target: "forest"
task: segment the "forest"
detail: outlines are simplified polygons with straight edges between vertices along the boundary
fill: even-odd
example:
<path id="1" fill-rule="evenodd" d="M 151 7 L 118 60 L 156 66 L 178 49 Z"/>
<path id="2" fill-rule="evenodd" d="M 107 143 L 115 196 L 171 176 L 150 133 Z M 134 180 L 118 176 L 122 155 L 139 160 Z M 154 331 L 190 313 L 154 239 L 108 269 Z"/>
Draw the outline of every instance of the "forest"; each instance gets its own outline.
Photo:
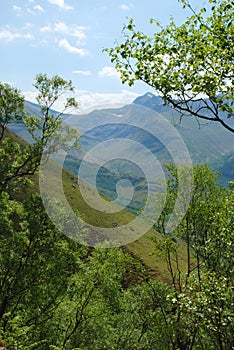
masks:
<path id="1" fill-rule="evenodd" d="M 166 165 L 167 179 L 167 189 L 166 204 L 154 227 L 154 234 L 149 238 L 153 251 L 150 255 L 150 260 L 159 259 L 165 268 L 164 277 L 158 278 L 152 275 L 142 256 L 135 256 L 127 246 L 106 249 L 104 243 L 91 247 L 79 243 L 64 235 L 51 221 L 45 209 L 39 192 L 38 173 L 41 162 L 47 162 L 51 150 L 73 143 L 78 146 L 80 136 L 75 128 L 62 126 L 62 117 L 67 108 L 77 106 L 75 99 L 68 97 L 64 112 L 55 114 L 51 111 L 55 102 L 64 94 L 74 90 L 72 83 L 56 75 L 50 78 L 45 74 L 37 74 L 34 85 L 38 92 L 37 101 L 41 111 L 41 117 L 25 114 L 25 100 L 20 91 L 6 83 L 0 82 L 0 310 L 0 348 L 12 350 L 91 350 L 124 350 L 229 350 L 234 349 L 234 248 L 234 181 L 226 187 L 220 185 L 218 175 L 205 164 L 180 167 L 172 163 Z M 166 104 L 170 103 L 186 117 L 218 123 L 233 133 L 233 104 L 233 1 L 213 0 L 210 17 L 203 17 L 205 9 L 191 16 L 184 25 L 177 27 L 173 22 L 167 27 L 156 32 L 154 40 L 137 31 L 132 20 L 126 27 L 125 43 L 107 50 L 122 75 L 123 82 L 131 84 L 141 79 L 161 92 Z M 168 234 L 165 228 L 174 207 L 178 192 L 178 176 L 188 176 L 193 170 L 193 190 L 186 213 L 174 231 Z M 24 124 L 34 141 L 30 144 L 10 132 L 9 126 L 14 123 Z M 66 225 L 68 220 L 67 213 L 61 207 L 57 214 L 62 225 Z M 84 229 L 81 220 L 75 228 L 79 235 Z M 56 199 L 48 197 L 48 206 L 56 206 Z M 162 54 L 171 57 L 166 66 L 162 59 Z M 210 105 L 198 94 L 205 93 L 210 100 Z M 53 136 L 54 143 L 46 143 Z M 185 1 L 181 1 L 184 6 L 191 6 Z"/>

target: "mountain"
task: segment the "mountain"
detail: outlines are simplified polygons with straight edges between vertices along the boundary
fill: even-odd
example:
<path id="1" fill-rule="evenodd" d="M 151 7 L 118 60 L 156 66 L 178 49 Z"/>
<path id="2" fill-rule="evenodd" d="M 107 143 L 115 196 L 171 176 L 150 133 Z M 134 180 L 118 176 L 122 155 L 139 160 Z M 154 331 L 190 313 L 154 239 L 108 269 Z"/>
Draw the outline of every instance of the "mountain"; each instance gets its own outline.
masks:
<path id="1" fill-rule="evenodd" d="M 220 170 L 224 172 L 222 183 L 226 184 L 233 177 L 231 164 L 234 152 L 234 135 L 213 121 L 199 126 L 195 118 L 183 118 L 181 122 L 179 114 L 169 106 L 165 106 L 161 97 L 148 93 L 137 98 L 133 103 L 120 108 L 97 109 L 87 114 L 71 115 L 66 115 L 64 121 L 71 126 L 77 127 L 82 136 L 79 141 L 80 149 L 72 149 L 63 160 L 58 154 L 54 157 L 58 162 L 63 163 L 64 167 L 85 180 L 92 186 L 97 188 L 101 193 L 112 200 L 116 200 L 117 204 L 125 206 L 129 210 L 135 212 L 143 207 L 149 184 L 151 193 L 158 190 L 157 183 L 165 177 L 163 169 L 165 163 L 173 162 L 186 164 L 190 162 L 190 157 L 193 164 L 209 163 L 215 170 Z M 10 126 L 13 132 L 30 142 L 30 138 L 23 126 L 18 124 Z M 40 109 L 38 105 L 26 101 L 26 112 L 40 117 Z M 127 185 L 126 179 L 132 185 Z M 118 183 L 122 184 L 118 189 Z M 121 191 L 122 197 L 118 196 Z M 53 111 L 54 114 L 59 112 Z"/>
<path id="2" fill-rule="evenodd" d="M 133 102 L 135 104 L 141 105 L 154 110 L 155 111 L 160 113 L 169 111 L 171 110 L 170 106 L 166 105 L 164 105 L 164 102 L 162 98 L 153 94 L 148 92 L 142 96 L 137 97 Z"/>
<path id="3" fill-rule="evenodd" d="M 159 157 L 159 162 L 167 162 L 171 160 L 170 156 L 167 150 L 168 144 L 173 140 L 173 136 L 168 134 L 168 130 L 161 129 L 160 134 L 167 134 L 163 139 L 167 144 L 163 145 L 157 137 L 155 138 L 153 134 L 144 130 L 146 125 L 149 131 L 155 123 L 160 123 L 157 119 L 157 113 L 173 124 L 175 129 L 183 139 L 189 151 L 194 164 L 207 163 L 213 165 L 214 161 L 224 157 L 230 153 L 234 153 L 234 138 L 233 134 L 215 122 L 205 123 L 198 124 L 194 117 L 186 117 L 181 120 L 179 114 L 169 106 L 165 106 L 162 98 L 151 93 L 148 93 L 135 99 L 132 104 L 119 108 L 115 108 L 96 110 L 84 115 L 68 115 L 64 116 L 64 120 L 70 125 L 78 128 L 80 133 L 84 135 L 79 139 L 82 146 L 82 151 L 86 152 L 95 145 L 106 140 L 120 138 L 131 139 L 141 143 Z M 40 117 L 40 108 L 37 104 L 26 101 L 25 108 L 27 113 Z M 29 136 L 24 127 L 19 124 L 11 125 L 10 129 L 18 135 L 29 141 Z M 52 111 L 55 115 L 59 112 Z M 149 110 L 157 112 L 154 114 Z"/>
<path id="4" fill-rule="evenodd" d="M 212 163 L 211 161 L 210 165 L 214 170 L 220 174 L 220 181 L 221 185 L 227 186 L 231 179 L 233 182 L 234 178 L 234 152 L 230 152 L 222 157 L 215 159 Z"/>
<path id="5" fill-rule="evenodd" d="M 136 98 L 133 102 L 134 103 L 155 110 L 155 111 L 160 113 L 169 111 L 171 112 L 175 112 L 174 108 L 170 105 L 169 104 L 165 105 L 165 103 L 161 97 L 148 92 L 148 93 L 145 94 Z M 234 127 L 234 118 L 229 118 L 229 119 L 226 117 L 227 113 L 223 111 L 224 112 L 220 112 L 220 115 L 221 119 L 225 120 L 226 123 L 231 126 Z M 196 110 L 201 107 L 201 102 L 199 101 L 193 101 L 193 105 Z M 206 106 L 210 106 L 212 110 L 213 108 L 213 104 L 208 98 L 204 100 Z M 207 114 L 207 116 L 212 116 L 209 112 L 209 111 L 205 112 L 203 112 Z"/>
<path id="6" fill-rule="evenodd" d="M 205 122 L 200 120 L 199 125 L 194 117 L 185 117 L 181 120 L 179 114 L 169 106 L 165 106 L 162 98 L 151 93 L 146 93 L 146 94 L 135 99 L 133 103 L 155 110 L 157 112 L 161 113 L 173 123 L 185 142 L 192 156 L 193 162 L 195 164 L 207 163 L 207 164 L 221 175 L 220 183 L 226 186 L 233 177 L 234 151 L 234 135 L 216 122 Z M 230 125 L 234 125 L 234 120 L 229 120 Z"/>
<path id="7" fill-rule="evenodd" d="M 155 183 L 153 191 L 157 191 L 156 184 L 159 180 L 164 178 L 163 165 L 170 162 L 188 162 L 188 155 L 183 146 L 183 141 L 189 152 L 193 164 L 207 163 L 211 165 L 230 154 L 234 154 L 234 139 L 231 133 L 217 124 L 211 123 L 199 126 L 194 118 L 183 119 L 179 124 L 179 115 L 168 106 L 164 106 L 161 98 L 148 93 L 135 100 L 133 104 L 118 108 L 95 110 L 85 115 L 73 115 L 68 118 L 69 125 L 77 127 L 83 135 L 80 140 L 81 149 L 77 150 L 72 150 L 66 158 L 64 166 L 85 179 L 91 186 L 96 187 L 103 194 L 113 200 L 118 198 L 117 187 L 118 181 L 128 179 L 134 187 L 134 195 L 127 207 L 128 210 L 135 212 L 143 207 L 144 199 L 147 195 L 147 184 L 151 181 Z M 226 184 L 232 177 L 231 167 L 225 167 L 225 180 L 221 182 Z M 151 155 L 155 157 L 158 163 L 153 163 Z M 80 172 L 81 163 L 85 170 Z M 220 170 L 215 163 L 214 170 Z M 117 204 L 123 205 L 124 201 Z"/>
<path id="8" fill-rule="evenodd" d="M 144 200 L 147 196 L 147 186 L 148 180 L 155 184 L 157 179 L 162 179 L 163 173 L 161 168 L 155 160 L 153 154 L 157 154 L 157 161 L 162 163 L 172 161 L 172 158 L 163 143 L 171 143 L 172 135 L 166 133 L 163 127 L 161 128 L 160 137 L 156 137 L 152 131 L 152 120 L 155 125 L 162 123 L 153 111 L 147 110 L 148 114 L 148 119 L 144 120 L 145 108 L 132 104 L 118 109 L 108 109 L 96 110 L 86 115 L 74 115 L 70 117 L 68 121 L 70 126 L 78 127 L 79 131 L 83 134 L 79 142 L 81 146 L 79 150 L 72 150 L 64 162 L 64 166 L 87 181 L 93 187 L 97 186 L 99 191 L 113 200 L 116 200 L 118 204 L 126 207 L 126 200 L 128 210 L 133 211 L 141 209 L 144 204 Z M 122 188 L 122 193 L 127 196 L 118 196 L 118 182 L 123 184 L 126 180 L 130 182 L 134 189 L 132 198 L 130 195 L 131 186 Z M 83 166 L 83 172 L 79 171 L 81 163 Z"/>
<path id="9" fill-rule="evenodd" d="M 208 122 L 200 120 L 198 121 L 193 117 L 183 117 L 182 120 L 179 113 L 169 106 L 164 106 L 162 98 L 149 93 L 137 98 L 133 103 L 152 109 L 157 112 L 160 113 L 172 123 L 180 134 L 189 150 L 194 164 L 199 164 L 204 163 L 213 164 L 215 159 L 221 158 L 230 153 L 234 153 L 234 135 L 216 122 Z M 234 123 L 234 121 L 230 121 L 230 123 Z"/>
<path id="10" fill-rule="evenodd" d="M 129 138 L 141 143 L 156 155 L 161 164 L 172 160 L 168 151 L 168 145 L 173 143 L 173 132 L 166 130 L 162 130 L 166 127 L 164 125 L 158 133 L 159 137 L 163 135 L 164 144 L 160 142 L 159 138 L 144 130 L 148 124 L 148 130 L 155 128 L 155 123 L 159 125 L 159 120 L 157 120 L 157 112 L 166 120 L 170 121 L 185 143 L 188 149 L 194 165 L 204 163 L 213 164 L 214 160 L 221 158 L 230 153 L 234 153 L 234 138 L 233 134 L 215 122 L 209 123 L 198 124 L 195 118 L 184 118 L 180 122 L 180 117 L 178 113 L 168 106 L 164 106 L 161 98 L 150 93 L 148 93 L 143 96 L 138 97 L 132 104 L 115 110 L 111 109 L 96 110 L 86 115 L 82 115 L 72 116 L 68 122 L 77 127 L 84 135 L 80 141 L 83 147 L 89 149 L 95 145 L 106 140 L 120 138 Z M 134 125 L 136 122 L 142 126 L 139 128 Z M 151 113 L 152 109 L 155 113 Z"/>

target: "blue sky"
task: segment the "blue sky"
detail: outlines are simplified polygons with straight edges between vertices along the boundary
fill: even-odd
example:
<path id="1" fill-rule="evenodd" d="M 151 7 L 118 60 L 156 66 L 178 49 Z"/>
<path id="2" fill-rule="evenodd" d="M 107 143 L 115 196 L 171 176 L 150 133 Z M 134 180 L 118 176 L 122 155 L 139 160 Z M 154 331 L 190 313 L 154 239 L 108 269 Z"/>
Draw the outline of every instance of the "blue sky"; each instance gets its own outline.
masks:
<path id="1" fill-rule="evenodd" d="M 181 4 L 176 0 L 56 0 L 1 0 L 0 5 L 0 52 L 1 56 L 0 75 L 0 81 L 8 82 L 17 87 L 23 92 L 28 100 L 34 100 L 35 96 L 33 85 L 35 75 L 39 73 L 46 73 L 51 76 L 57 74 L 66 79 L 72 80 L 76 90 L 76 96 L 80 103 L 81 111 L 96 105 L 120 102 L 125 103 L 131 102 L 137 96 L 152 90 L 142 83 L 138 83 L 130 89 L 127 85 L 122 85 L 118 75 L 114 69 L 107 54 L 102 52 L 103 48 L 112 46 L 117 41 L 121 42 L 121 30 L 128 18 L 133 17 L 138 28 L 148 34 L 152 33 L 154 28 L 149 23 L 150 17 L 158 20 L 165 26 L 172 15 L 178 24 L 184 21 L 189 12 L 182 9 Z M 200 0 L 192 0 L 193 8 L 198 9 L 203 5 L 204 1 Z"/>

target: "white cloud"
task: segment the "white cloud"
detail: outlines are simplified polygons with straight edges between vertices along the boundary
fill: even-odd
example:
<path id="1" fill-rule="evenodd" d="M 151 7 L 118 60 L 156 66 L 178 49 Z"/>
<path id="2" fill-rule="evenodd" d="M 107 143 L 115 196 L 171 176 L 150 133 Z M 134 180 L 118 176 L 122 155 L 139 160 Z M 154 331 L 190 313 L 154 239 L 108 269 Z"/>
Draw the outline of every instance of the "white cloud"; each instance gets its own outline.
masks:
<path id="1" fill-rule="evenodd" d="M 64 10 L 72 10 L 73 8 L 74 7 L 65 4 L 64 0 L 48 0 L 48 2 L 59 7 Z"/>
<path id="2" fill-rule="evenodd" d="M 99 74 L 98 72 L 99 77 L 103 78 L 106 77 L 115 79 L 119 79 L 120 77 L 119 73 L 116 70 L 116 69 L 110 66 L 104 66 L 99 72 Z"/>
<path id="3" fill-rule="evenodd" d="M 133 4 L 127 4 L 123 3 L 125 4 L 121 4 L 120 9 L 125 11 L 129 10 L 134 7 Z"/>
<path id="4" fill-rule="evenodd" d="M 60 22 L 56 22 L 54 26 L 53 30 L 59 32 L 66 34 L 70 33 L 69 32 L 69 29 L 67 25 L 63 22 L 59 21 Z"/>
<path id="5" fill-rule="evenodd" d="M 84 56 L 87 55 L 87 51 L 81 48 L 76 47 L 71 45 L 67 40 L 68 39 L 61 39 L 60 41 L 59 39 L 58 45 L 60 48 L 64 48 L 67 52 L 77 54 L 80 56 Z"/>
<path id="6" fill-rule="evenodd" d="M 77 74 L 85 76 L 90 76 L 91 74 L 91 72 L 86 70 L 76 70 L 71 72 L 74 74 Z"/>
<path id="7" fill-rule="evenodd" d="M 67 26 L 64 22 L 60 21 L 58 21 L 53 24 L 53 25 L 50 24 L 46 26 L 40 28 L 40 31 L 43 32 L 54 32 L 69 36 L 74 37 L 76 38 L 78 43 L 81 44 L 86 38 L 85 30 L 87 29 L 86 27 L 82 26 L 75 25 L 71 25 Z"/>
<path id="8" fill-rule="evenodd" d="M 57 32 L 63 33 L 76 38 L 80 41 L 86 39 L 85 28 L 86 30 L 86 28 L 82 26 L 72 25 L 68 27 L 66 24 L 60 21 L 58 22 L 56 22 L 54 26 L 54 31 Z"/>
<path id="9" fill-rule="evenodd" d="M 121 104 L 123 105 L 131 103 L 140 95 L 138 94 L 127 90 L 123 90 L 118 93 L 91 93 L 87 91 L 83 90 L 76 90 L 74 96 L 77 100 L 79 104 L 79 111 L 70 111 L 73 113 L 85 113 L 89 112 L 94 109 L 110 107 Z M 60 111 L 62 111 L 64 107 L 66 100 L 66 96 L 62 96 L 59 100 L 54 106 L 53 109 Z M 36 97 L 37 93 L 32 91 L 26 91 L 23 93 L 27 101 L 36 102 Z"/>
<path id="10" fill-rule="evenodd" d="M 22 92 L 26 100 L 34 103 L 37 103 L 36 98 L 36 97 L 38 93 L 34 91 L 25 91 L 23 92 Z"/>
<path id="11" fill-rule="evenodd" d="M 51 25 L 46 25 L 48 26 L 41 27 L 40 30 L 42 32 L 49 32 L 54 30 L 52 28 Z"/>
<path id="12" fill-rule="evenodd" d="M 0 40 L 11 41 L 15 40 L 16 39 L 25 39 L 30 40 L 34 38 L 32 34 L 30 33 L 16 32 L 10 30 L 9 25 L 1 30 L 0 31 Z"/>
<path id="13" fill-rule="evenodd" d="M 41 5 L 37 4 L 32 7 L 31 6 L 32 5 L 27 5 L 22 8 L 22 7 L 17 5 L 13 5 L 13 9 L 17 16 L 21 16 L 24 10 L 25 12 L 25 10 L 29 13 L 35 15 L 40 13 L 44 13 L 45 11 L 43 7 Z M 34 3 L 34 1 L 33 0 L 29 0 L 29 3 Z M 31 7 L 27 7 L 29 6 Z"/>
<path id="14" fill-rule="evenodd" d="M 26 22 L 23 27 L 24 30 L 27 30 L 32 28 L 36 25 L 32 24 L 34 23 Z"/>
<path id="15" fill-rule="evenodd" d="M 88 28 L 81 25 L 72 24 L 68 25 L 62 21 L 57 21 L 41 27 L 40 26 L 39 31 L 46 36 L 44 39 L 39 42 L 47 44 L 53 39 L 53 43 L 57 42 L 59 47 L 64 49 L 68 52 L 77 54 L 81 56 L 85 56 L 88 52 L 84 49 L 78 46 L 84 46 L 86 43 L 86 39 L 87 37 L 85 32 Z M 68 38 L 76 39 L 74 43 Z"/>
<path id="16" fill-rule="evenodd" d="M 80 95 L 78 90 L 77 93 L 77 99 L 79 103 L 80 111 L 81 114 L 87 110 L 91 110 L 104 107 L 110 107 L 117 104 L 127 104 L 132 103 L 134 99 L 135 99 L 140 95 L 126 90 L 123 90 L 119 93 L 83 93 Z"/>
<path id="17" fill-rule="evenodd" d="M 27 7 L 27 12 L 33 15 L 40 14 L 38 13 L 43 13 L 45 12 L 44 8 L 40 5 L 34 5 L 32 9 L 28 8 Z"/>
<path id="18" fill-rule="evenodd" d="M 13 9 L 17 16 L 20 16 L 22 12 L 22 7 L 15 5 L 13 5 Z"/>
<path id="19" fill-rule="evenodd" d="M 42 13 L 45 12 L 44 8 L 40 5 L 36 5 L 32 8 L 35 10 Z"/>

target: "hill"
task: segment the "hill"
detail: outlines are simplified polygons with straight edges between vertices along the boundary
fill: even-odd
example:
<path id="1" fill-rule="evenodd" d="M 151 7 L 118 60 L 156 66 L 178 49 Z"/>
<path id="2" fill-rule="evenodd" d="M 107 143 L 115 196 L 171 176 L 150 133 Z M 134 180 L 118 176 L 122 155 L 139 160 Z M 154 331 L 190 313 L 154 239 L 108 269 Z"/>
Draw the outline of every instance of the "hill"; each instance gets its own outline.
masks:
<path id="1" fill-rule="evenodd" d="M 199 125 L 195 118 L 184 118 L 180 120 L 179 114 L 168 106 L 164 106 L 161 97 L 148 93 L 137 98 L 133 104 L 118 108 L 97 109 L 87 114 L 71 115 L 66 115 L 64 119 L 66 123 L 77 128 L 82 135 L 79 141 L 80 149 L 74 149 L 67 155 L 63 166 L 74 174 L 80 176 L 93 187 L 97 186 L 98 192 L 112 200 L 117 200 L 119 205 L 126 207 L 130 212 L 135 213 L 143 208 L 147 192 L 148 177 L 155 184 L 164 177 L 163 165 L 170 162 L 189 162 L 188 152 L 193 164 L 201 164 L 206 163 L 214 169 L 223 173 L 221 182 L 226 185 L 233 178 L 231 158 L 234 153 L 234 139 L 232 133 L 214 123 Z M 122 180 L 128 180 L 135 191 L 130 202 L 125 206 L 125 199 L 118 198 L 117 185 Z M 30 142 L 30 138 L 22 125 L 13 125 L 10 130 Z M 38 105 L 26 102 L 26 112 L 40 116 L 40 110 Z M 55 155 L 54 159 L 61 163 L 59 157 Z M 168 121 L 175 126 L 170 128 Z M 81 163 L 84 170 L 80 172 Z M 188 151 L 183 146 L 184 141 Z M 152 154 L 158 165 L 152 159 Z"/>
<path id="2" fill-rule="evenodd" d="M 135 99 L 133 103 L 153 109 L 157 112 L 161 113 L 173 123 L 185 142 L 192 156 L 193 162 L 195 164 L 201 164 L 206 163 L 213 169 L 220 174 L 220 183 L 225 186 L 228 186 L 229 181 L 233 179 L 234 149 L 234 139 L 233 134 L 221 127 L 218 123 L 212 122 L 209 123 L 196 120 L 194 117 L 185 117 L 181 119 L 180 115 L 169 106 L 164 105 L 162 98 L 151 93 L 146 93 L 146 94 Z M 234 120 L 229 120 L 230 125 L 234 125 Z"/>
<path id="3" fill-rule="evenodd" d="M 94 227 L 113 228 L 116 224 L 120 230 L 125 225 L 132 222 L 135 218 L 135 216 L 125 209 L 119 208 L 119 210 L 113 213 L 101 212 L 90 207 L 82 197 L 81 188 L 82 186 L 83 191 L 88 192 L 93 198 L 94 194 L 94 189 L 86 182 L 81 180 L 79 187 L 73 174 L 63 167 L 62 176 L 62 184 L 66 199 L 73 210 L 78 211 L 80 217 L 84 220 L 87 225 L 91 225 L 93 226 L 89 234 L 94 241 L 96 237 L 100 238 L 100 233 Z M 152 278 L 160 280 L 160 281 L 169 282 L 170 278 L 165 261 L 162 261 L 161 257 L 153 254 L 154 252 L 154 244 L 151 238 L 156 238 L 160 239 L 161 235 L 152 228 L 144 235 L 138 239 L 122 247 L 125 250 L 131 254 L 136 260 L 141 262 L 145 267 L 145 273 L 150 275 Z M 54 198 L 60 199 L 58 191 L 57 191 L 59 179 L 57 175 L 61 170 L 60 165 L 56 162 L 50 159 L 49 163 L 52 170 L 44 181 L 49 184 L 49 194 Z M 40 189 L 38 175 L 34 175 L 31 179 L 33 180 L 33 186 L 22 192 L 17 191 L 11 194 L 18 200 L 24 200 L 31 193 L 35 191 L 39 193 Z M 27 143 L 23 139 L 11 132 L 7 132 L 7 135 L 23 147 Z M 186 256 L 185 248 L 181 245 L 179 252 L 179 260 L 182 267 L 185 266 Z M 136 276 L 133 278 L 141 278 L 141 276 Z M 108 199 L 104 197 L 108 204 Z M 172 264 L 176 264 L 175 260 Z"/>
<path id="4" fill-rule="evenodd" d="M 220 174 L 220 184 L 224 186 L 227 186 L 231 179 L 233 182 L 234 172 L 234 152 L 231 152 L 219 158 L 210 163 L 210 165 L 214 170 Z"/>
<path id="5" fill-rule="evenodd" d="M 234 153 L 234 138 L 232 133 L 226 130 L 216 122 L 205 122 L 192 117 L 187 116 L 182 118 L 179 113 L 169 106 L 165 106 L 161 97 L 153 95 L 152 93 L 148 93 L 135 99 L 133 103 L 148 108 L 152 109 L 157 112 L 160 113 L 172 123 L 181 135 L 189 150 L 194 164 L 200 164 L 204 163 L 213 164 L 214 160 L 224 156 L 230 153 Z M 234 125 L 234 120 L 229 122 Z"/>
<path id="6" fill-rule="evenodd" d="M 162 172 L 155 173 L 151 163 L 151 159 L 148 153 L 138 149 L 138 142 L 155 155 L 161 164 L 171 161 L 174 151 L 175 159 L 178 155 L 177 149 L 173 145 L 175 135 L 171 130 L 165 129 L 161 120 L 155 112 L 147 107 L 143 108 L 135 103 L 116 109 L 93 110 L 90 114 L 65 116 L 70 126 L 76 126 L 83 135 L 80 140 L 81 147 L 79 151 L 73 149 L 67 156 L 64 164 L 71 172 L 63 168 L 63 187 L 68 201 L 72 208 L 79 211 L 80 215 L 91 225 L 110 228 L 117 224 L 118 228 L 134 219 L 134 215 L 128 211 L 136 208 L 136 202 L 142 203 L 146 189 L 144 174 L 134 167 L 128 159 L 134 161 L 136 155 L 144 159 L 144 167 L 150 170 L 156 178 L 161 176 Z M 203 126 L 195 131 L 191 128 L 197 127 L 194 119 L 189 119 L 176 126 L 176 130 L 185 137 L 194 163 L 199 156 L 195 150 L 197 144 L 200 148 L 202 157 L 206 159 L 225 157 L 228 152 L 232 155 L 233 136 L 215 125 L 211 126 L 211 135 L 214 135 L 214 139 L 210 136 L 210 128 Z M 119 180 L 127 177 L 133 183 L 136 194 L 129 206 L 116 213 L 101 213 L 88 206 L 82 197 L 79 186 L 74 185 L 75 178 L 73 174 L 77 175 L 81 162 L 87 166 L 83 183 L 86 190 L 92 194 L 93 190 L 93 178 L 89 175 L 101 168 L 97 177 L 97 184 L 98 190 L 109 198 L 115 199 L 116 193 L 116 185 Z M 151 229 L 146 235 L 127 245 L 127 249 L 135 256 L 140 258 L 153 276 L 164 281 L 169 281 L 167 266 L 162 262 L 160 257 L 152 256 L 154 248 L 151 238 L 155 236 L 161 238 L 155 230 Z M 116 159 L 114 152 L 115 147 L 105 147 L 94 155 L 90 152 L 90 157 L 85 157 L 88 152 L 100 144 L 118 138 L 118 153 L 124 155 L 113 163 L 112 158 Z M 157 97 L 157 103 L 151 105 L 159 109 L 165 120 L 175 120 L 176 115 L 163 105 L 161 100 Z M 26 104 L 26 111 L 32 113 L 39 113 L 38 106 L 34 104 Z M 186 259 L 186 252 L 181 244 L 179 257 L 182 266 Z M 22 126 L 12 126 L 20 136 L 26 132 Z M 56 197 L 56 177 L 51 180 L 52 192 Z M 145 102 L 154 97 L 148 94 L 145 98 Z M 131 147 L 126 143 L 126 139 L 132 140 Z M 54 161 L 53 168 L 60 167 Z M 104 153 L 106 162 L 102 162 Z M 120 201 L 117 205 L 121 205 Z M 93 234 L 96 234 L 94 229 Z"/>
<path id="7" fill-rule="evenodd" d="M 116 185 L 120 179 L 128 179 L 133 185 L 136 194 L 133 200 L 126 208 L 134 213 L 142 208 L 147 190 L 147 181 L 145 171 L 149 172 L 155 182 L 163 178 L 164 174 L 157 166 L 153 165 L 151 155 L 155 157 L 163 170 L 163 165 L 170 162 L 186 162 L 187 155 L 181 142 L 185 143 L 193 164 L 202 164 L 206 163 L 216 170 L 224 170 L 217 166 L 227 155 L 234 153 L 234 139 L 231 133 L 215 123 L 199 125 L 194 118 L 184 118 L 181 122 L 179 115 L 168 106 L 164 106 L 161 98 L 148 93 L 135 100 L 133 104 L 119 108 L 115 108 L 95 110 L 85 115 L 72 115 L 68 120 L 70 125 L 77 127 L 83 135 L 80 140 L 81 149 L 74 150 L 67 156 L 64 166 L 75 174 L 78 174 L 81 163 L 87 167 L 83 178 L 93 186 L 97 186 L 99 191 L 112 200 L 116 198 Z M 232 179 L 232 167 L 225 167 L 225 184 Z M 169 121 L 175 126 L 170 128 L 165 121 Z M 99 152 L 92 152 L 94 148 L 98 148 Z M 140 149 L 139 144 L 146 149 Z M 145 160 L 138 163 L 139 159 Z M 115 144 L 113 140 L 118 140 Z M 120 206 L 124 204 L 119 202 Z"/>

